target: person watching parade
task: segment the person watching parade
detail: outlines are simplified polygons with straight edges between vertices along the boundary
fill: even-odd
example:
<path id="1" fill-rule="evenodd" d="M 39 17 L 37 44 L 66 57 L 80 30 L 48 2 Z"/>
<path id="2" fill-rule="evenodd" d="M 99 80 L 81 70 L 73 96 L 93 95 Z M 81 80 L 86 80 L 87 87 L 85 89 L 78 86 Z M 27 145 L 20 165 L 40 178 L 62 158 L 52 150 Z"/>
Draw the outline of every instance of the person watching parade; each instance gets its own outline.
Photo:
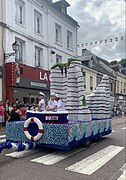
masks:
<path id="1" fill-rule="evenodd" d="M 21 120 L 22 113 L 21 112 L 19 108 L 19 105 L 18 104 L 14 104 L 13 107 L 13 108 L 8 119 L 8 121 L 17 121 Z"/>

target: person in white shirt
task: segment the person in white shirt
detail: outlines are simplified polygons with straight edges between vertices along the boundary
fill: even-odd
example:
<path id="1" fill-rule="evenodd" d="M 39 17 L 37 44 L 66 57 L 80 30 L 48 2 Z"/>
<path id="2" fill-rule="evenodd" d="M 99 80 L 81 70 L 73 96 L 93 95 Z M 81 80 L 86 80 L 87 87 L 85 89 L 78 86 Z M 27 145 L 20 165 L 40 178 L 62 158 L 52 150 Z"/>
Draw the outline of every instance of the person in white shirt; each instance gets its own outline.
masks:
<path id="1" fill-rule="evenodd" d="M 50 101 L 48 102 L 48 106 L 46 107 L 46 111 L 51 111 L 56 112 L 57 110 L 57 101 L 55 100 L 56 98 L 56 94 L 55 93 L 51 93 L 50 96 Z"/>
<path id="2" fill-rule="evenodd" d="M 57 106 L 57 111 L 65 111 L 64 104 L 62 100 L 60 99 L 58 94 L 56 94 Z"/>
<path id="3" fill-rule="evenodd" d="M 45 101 L 44 97 L 45 99 L 45 94 L 41 92 L 39 92 L 39 103 L 37 109 L 40 113 L 41 112 L 45 110 Z"/>

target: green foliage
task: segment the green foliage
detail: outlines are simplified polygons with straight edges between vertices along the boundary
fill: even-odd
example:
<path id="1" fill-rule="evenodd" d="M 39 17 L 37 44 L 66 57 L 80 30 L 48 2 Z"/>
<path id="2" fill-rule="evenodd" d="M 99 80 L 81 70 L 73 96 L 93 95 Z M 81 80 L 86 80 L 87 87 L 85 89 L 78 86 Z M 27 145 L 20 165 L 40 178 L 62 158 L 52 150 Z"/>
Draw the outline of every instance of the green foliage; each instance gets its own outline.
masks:
<path id="1" fill-rule="evenodd" d="M 117 63 L 120 64 L 124 67 L 126 67 L 126 58 L 123 58 Z"/>

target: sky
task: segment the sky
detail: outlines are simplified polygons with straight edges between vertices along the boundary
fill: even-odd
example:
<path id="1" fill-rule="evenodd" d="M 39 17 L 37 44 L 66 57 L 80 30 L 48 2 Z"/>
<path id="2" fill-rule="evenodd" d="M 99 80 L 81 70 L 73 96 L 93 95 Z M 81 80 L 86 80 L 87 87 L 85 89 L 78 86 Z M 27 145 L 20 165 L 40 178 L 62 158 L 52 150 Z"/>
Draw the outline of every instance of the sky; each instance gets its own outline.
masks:
<path id="1" fill-rule="evenodd" d="M 126 8 L 126 0 L 65 0 L 72 6 L 68 7 L 68 14 L 75 19 L 78 23 L 80 27 L 78 31 L 78 55 L 81 55 L 82 49 L 82 48 L 86 48 L 92 52 L 96 55 L 110 62 L 114 60 L 120 61 L 122 58 L 126 58 L 126 43 L 125 45 L 126 38 L 126 34 L 125 30 L 126 22 L 125 24 L 126 18 L 125 14 Z M 53 0 L 53 2 L 59 1 L 57 0 Z M 118 41 L 115 41 L 116 38 L 118 38 Z M 123 37 L 123 40 L 121 40 L 121 37 Z M 110 39 L 112 39 L 112 42 L 110 42 Z M 107 43 L 105 43 L 105 40 L 107 40 Z M 102 40 L 102 43 L 99 42 Z M 97 41 L 97 44 L 94 43 Z M 89 44 L 92 42 L 92 45 Z M 86 47 L 86 43 L 88 43 L 87 45 Z"/>

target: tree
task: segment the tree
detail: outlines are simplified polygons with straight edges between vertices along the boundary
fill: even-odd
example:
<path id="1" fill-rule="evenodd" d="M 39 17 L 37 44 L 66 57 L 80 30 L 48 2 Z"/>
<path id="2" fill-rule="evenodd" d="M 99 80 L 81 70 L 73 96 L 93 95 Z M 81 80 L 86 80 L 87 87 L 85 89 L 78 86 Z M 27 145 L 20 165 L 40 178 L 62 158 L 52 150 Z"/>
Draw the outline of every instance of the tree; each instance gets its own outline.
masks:
<path id="1" fill-rule="evenodd" d="M 124 67 L 126 67 L 126 58 L 123 58 L 117 63 L 120 64 Z"/>

